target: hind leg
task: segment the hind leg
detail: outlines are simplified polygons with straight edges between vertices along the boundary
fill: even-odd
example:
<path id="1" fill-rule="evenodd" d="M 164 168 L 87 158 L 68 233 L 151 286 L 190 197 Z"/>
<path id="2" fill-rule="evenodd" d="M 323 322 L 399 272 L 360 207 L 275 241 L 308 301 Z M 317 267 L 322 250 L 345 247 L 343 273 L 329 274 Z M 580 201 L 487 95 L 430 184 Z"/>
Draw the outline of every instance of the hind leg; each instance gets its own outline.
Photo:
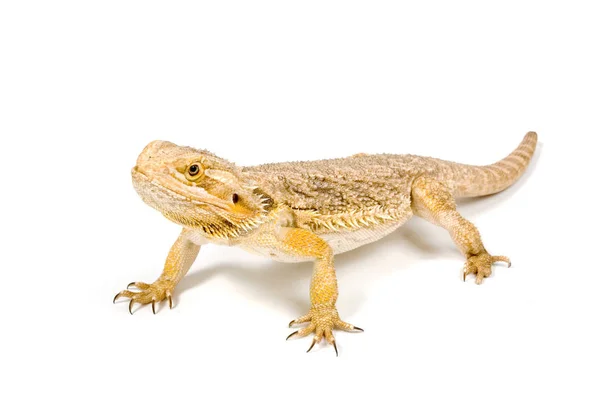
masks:
<path id="1" fill-rule="evenodd" d="M 510 260 L 504 256 L 492 256 L 486 251 L 477 228 L 470 222 L 461 216 L 457 210 L 454 198 L 449 188 L 444 184 L 430 177 L 423 176 L 416 179 L 412 187 L 412 207 L 415 214 L 429 221 L 446 229 L 450 234 L 456 245 L 466 258 L 466 262 L 463 272 L 463 280 L 469 274 L 476 274 L 476 284 L 481 284 L 482 280 L 491 275 L 492 263 L 500 261 L 506 262 L 510 265 Z"/>

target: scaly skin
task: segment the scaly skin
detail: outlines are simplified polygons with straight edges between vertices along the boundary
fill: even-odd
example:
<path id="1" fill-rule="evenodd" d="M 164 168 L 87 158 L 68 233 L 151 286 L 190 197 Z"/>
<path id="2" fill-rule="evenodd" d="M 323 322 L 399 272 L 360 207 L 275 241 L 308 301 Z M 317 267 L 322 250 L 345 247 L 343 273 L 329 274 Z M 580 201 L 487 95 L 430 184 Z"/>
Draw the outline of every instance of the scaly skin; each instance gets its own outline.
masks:
<path id="1" fill-rule="evenodd" d="M 336 328 L 351 331 L 363 330 L 340 319 L 335 305 L 338 293 L 334 264 L 334 255 L 377 240 L 395 230 L 414 214 L 446 229 L 466 259 L 463 276 L 474 274 L 478 284 L 491 274 L 492 264 L 498 261 L 510 262 L 506 256 L 491 256 L 484 247 L 477 228 L 456 211 L 455 198 L 486 195 L 498 192 L 510 186 L 523 174 L 533 155 L 537 140 L 537 133 L 529 132 L 515 151 L 501 161 L 488 166 L 472 166 L 419 156 L 382 154 L 378 155 L 359 154 L 346 158 L 307 162 L 295 162 L 239 167 L 208 152 L 161 141 L 153 141 L 142 151 L 132 172 L 134 187 L 143 200 L 170 220 L 182 226 L 182 231 L 167 257 L 163 273 L 153 284 L 132 283 L 114 298 L 129 297 L 129 310 L 135 302 L 143 304 L 151 303 L 154 312 L 156 302 L 168 299 L 171 306 L 173 290 L 189 269 L 202 245 L 210 243 L 240 247 L 248 251 L 285 262 L 315 261 L 310 288 L 311 307 L 306 314 L 292 321 L 290 325 L 304 323 L 309 325 L 289 335 L 301 337 L 315 333 L 310 349 L 324 338 L 337 349 L 332 331 Z"/>

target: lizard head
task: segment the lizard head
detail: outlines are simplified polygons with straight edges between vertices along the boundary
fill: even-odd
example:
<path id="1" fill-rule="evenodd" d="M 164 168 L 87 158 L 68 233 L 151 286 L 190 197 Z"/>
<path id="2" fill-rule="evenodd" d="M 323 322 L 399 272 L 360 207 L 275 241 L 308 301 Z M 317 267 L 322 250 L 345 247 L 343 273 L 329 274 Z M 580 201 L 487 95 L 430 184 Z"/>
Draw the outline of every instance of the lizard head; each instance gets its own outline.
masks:
<path id="1" fill-rule="evenodd" d="M 166 141 L 154 141 L 147 145 L 138 157 L 136 165 L 132 170 L 133 185 L 144 202 L 161 212 L 168 219 L 185 227 L 201 230 L 208 237 L 229 238 L 239 236 L 261 224 L 269 206 L 269 198 L 257 190 L 253 182 L 242 175 L 241 170 L 233 164 L 207 151 L 186 147 L 182 147 Z"/>

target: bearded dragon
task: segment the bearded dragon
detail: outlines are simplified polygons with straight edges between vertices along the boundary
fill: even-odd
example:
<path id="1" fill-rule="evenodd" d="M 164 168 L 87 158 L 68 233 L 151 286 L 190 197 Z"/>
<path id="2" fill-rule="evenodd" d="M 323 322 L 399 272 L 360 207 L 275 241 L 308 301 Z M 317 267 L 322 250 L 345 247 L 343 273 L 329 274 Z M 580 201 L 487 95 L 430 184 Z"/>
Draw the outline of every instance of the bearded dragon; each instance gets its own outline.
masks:
<path id="1" fill-rule="evenodd" d="M 169 253 L 162 274 L 151 284 L 136 281 L 116 295 L 113 301 L 121 297 L 129 298 L 129 312 L 134 303 L 151 304 L 154 314 L 156 303 L 167 299 L 171 308 L 174 289 L 190 268 L 202 246 L 210 243 L 237 247 L 282 262 L 314 261 L 314 267 L 310 287 L 310 308 L 306 314 L 290 322 L 289 327 L 303 323 L 309 324 L 287 336 L 303 337 L 314 334 L 309 350 L 324 338 L 337 349 L 333 328 L 349 331 L 364 331 L 340 319 L 336 306 L 338 289 L 333 255 L 348 251 L 377 240 L 389 234 L 415 215 L 446 229 L 466 260 L 463 271 L 463 280 L 470 274 L 475 274 L 475 282 L 479 284 L 490 275 L 495 262 L 511 263 L 507 256 L 492 256 L 484 247 L 477 228 L 457 211 L 455 199 L 493 194 L 506 189 L 522 175 L 530 162 L 537 143 L 537 133 L 529 131 L 517 148 L 504 159 L 488 166 L 473 166 L 413 155 L 361 154 L 345 158 L 303 162 L 274 163 L 247 167 L 240 167 L 207 151 L 177 145 L 164 141 L 153 141 L 141 152 L 131 173 L 135 189 L 144 202 L 183 228 Z"/>

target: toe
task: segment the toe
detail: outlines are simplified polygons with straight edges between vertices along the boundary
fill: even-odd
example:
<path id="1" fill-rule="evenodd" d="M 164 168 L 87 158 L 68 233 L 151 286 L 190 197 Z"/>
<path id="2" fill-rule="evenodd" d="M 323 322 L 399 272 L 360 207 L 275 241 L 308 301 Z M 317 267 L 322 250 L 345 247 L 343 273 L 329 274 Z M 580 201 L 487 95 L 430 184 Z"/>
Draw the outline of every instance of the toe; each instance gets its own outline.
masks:
<path id="1" fill-rule="evenodd" d="M 481 284 L 485 278 L 489 277 L 491 274 L 491 266 L 484 265 L 480 265 L 478 268 L 476 278 L 476 282 L 477 284 Z"/>
<path id="2" fill-rule="evenodd" d="M 289 324 L 289 327 L 291 327 L 296 324 L 300 324 L 305 323 L 311 321 L 312 317 L 310 314 L 308 314 L 301 317 L 291 321 Z"/>
<path id="3" fill-rule="evenodd" d="M 327 329 L 324 333 L 325 339 L 326 339 L 328 343 L 332 344 L 335 340 L 333 334 L 331 330 Z"/>
<path id="4" fill-rule="evenodd" d="M 325 331 L 325 338 L 329 344 L 333 345 L 336 354 L 336 358 L 339 355 L 335 339 L 331 330 L 327 329 Z"/>
<path id="5" fill-rule="evenodd" d="M 508 264 L 508 267 L 511 267 L 511 259 L 505 256 L 493 256 L 492 258 L 492 262 L 503 262 Z"/>
<path id="6" fill-rule="evenodd" d="M 478 284 L 478 285 L 482 283 L 484 278 L 484 277 L 483 273 L 479 272 L 481 273 L 477 273 L 476 280 L 476 284 Z"/>
<path id="7" fill-rule="evenodd" d="M 129 289 L 132 287 L 136 288 L 140 290 L 145 290 L 149 288 L 150 286 L 151 285 L 146 283 L 140 282 L 133 282 L 127 285 L 127 289 Z"/>
<path id="8" fill-rule="evenodd" d="M 319 327 L 317 327 L 315 333 L 315 337 L 314 337 L 317 343 L 319 343 L 322 339 L 324 335 L 325 330 L 323 328 Z"/>
<path id="9" fill-rule="evenodd" d="M 317 326 L 315 333 L 315 335 L 311 344 L 307 352 L 310 352 L 314 346 L 322 340 L 324 334 L 324 330 L 322 328 L 318 327 Z"/>
<path id="10" fill-rule="evenodd" d="M 315 331 L 316 327 L 315 325 L 311 323 L 310 325 L 297 331 L 297 336 L 299 337 L 303 337 L 307 336 L 313 332 Z"/>
<path id="11" fill-rule="evenodd" d="M 354 326 L 341 320 L 337 320 L 333 323 L 335 327 L 341 330 L 350 332 L 351 331 L 363 331 L 362 329 Z"/>
<path id="12" fill-rule="evenodd" d="M 113 303 L 115 303 L 117 299 L 121 298 L 122 297 L 128 298 L 132 298 L 134 294 L 134 293 L 131 292 L 127 290 L 124 290 L 118 293 L 117 293 L 113 299 Z"/>
<path id="13" fill-rule="evenodd" d="M 466 276 L 470 274 L 474 274 L 477 273 L 477 267 L 470 262 L 467 262 L 465 265 L 464 269 L 463 267 L 463 281 L 465 281 L 466 280 Z"/>

